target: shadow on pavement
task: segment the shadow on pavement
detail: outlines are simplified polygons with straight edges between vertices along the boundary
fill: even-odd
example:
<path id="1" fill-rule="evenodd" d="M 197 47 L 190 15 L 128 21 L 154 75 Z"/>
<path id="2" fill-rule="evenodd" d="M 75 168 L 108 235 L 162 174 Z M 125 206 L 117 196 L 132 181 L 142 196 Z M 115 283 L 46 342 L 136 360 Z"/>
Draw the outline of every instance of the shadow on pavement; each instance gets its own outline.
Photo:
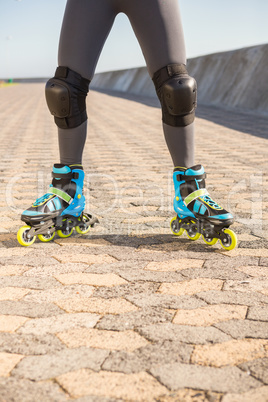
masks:
<path id="1" fill-rule="evenodd" d="M 268 139 L 268 116 L 256 114 L 252 112 L 237 110 L 229 110 L 226 108 L 222 108 L 214 106 L 198 105 L 196 114 L 198 118 L 201 118 L 222 126 L 261 138 Z M 153 97 L 148 97 L 116 91 L 103 90 L 95 88 L 92 88 L 92 90 L 111 96 L 117 97 L 141 103 L 147 106 L 160 108 L 160 103 L 158 99 Z"/>

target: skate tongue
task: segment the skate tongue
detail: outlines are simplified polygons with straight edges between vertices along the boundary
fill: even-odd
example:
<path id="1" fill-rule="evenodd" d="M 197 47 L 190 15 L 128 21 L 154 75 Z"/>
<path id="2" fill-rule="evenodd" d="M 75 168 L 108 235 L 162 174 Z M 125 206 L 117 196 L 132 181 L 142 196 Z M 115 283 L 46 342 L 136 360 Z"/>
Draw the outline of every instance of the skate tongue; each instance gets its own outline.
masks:
<path id="1" fill-rule="evenodd" d="M 203 175 L 205 172 L 204 167 L 201 165 L 196 165 L 194 166 L 189 168 L 185 170 L 185 175 L 188 176 L 196 176 L 194 175 L 198 176 Z"/>

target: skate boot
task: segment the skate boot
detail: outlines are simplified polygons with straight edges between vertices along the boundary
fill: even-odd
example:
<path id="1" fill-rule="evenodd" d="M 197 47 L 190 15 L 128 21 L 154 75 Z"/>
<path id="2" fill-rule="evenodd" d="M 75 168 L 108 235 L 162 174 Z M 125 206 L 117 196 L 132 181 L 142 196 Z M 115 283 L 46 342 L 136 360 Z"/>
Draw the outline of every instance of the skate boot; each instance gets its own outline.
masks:
<path id="1" fill-rule="evenodd" d="M 234 232 L 228 228 L 234 221 L 232 214 L 226 211 L 214 201 L 213 201 L 205 187 L 205 181 L 206 175 L 203 166 L 197 165 L 187 169 L 178 167 L 174 169 L 173 177 L 175 189 L 174 208 L 177 216 L 171 220 L 170 226 L 174 235 L 181 236 L 185 230 L 188 237 L 192 240 L 197 240 L 202 235 L 204 242 L 209 245 L 215 245 L 219 239 L 222 246 L 225 250 L 231 250 L 235 248 L 237 244 L 237 238 Z"/>
<path id="2" fill-rule="evenodd" d="M 83 212 L 85 207 L 85 198 L 83 194 L 84 171 L 81 165 L 72 165 L 54 164 L 52 174 L 53 179 L 48 192 L 43 196 L 37 199 L 31 207 L 22 213 L 21 218 L 27 225 L 20 228 L 17 234 L 17 238 L 19 243 L 24 246 L 30 246 L 36 239 L 36 235 L 42 242 L 47 242 L 53 239 L 56 232 L 60 237 L 65 238 L 70 236 L 75 228 L 76 232 L 80 234 L 86 234 L 94 224 L 98 222 L 97 218 L 93 218 L 92 215 Z"/>

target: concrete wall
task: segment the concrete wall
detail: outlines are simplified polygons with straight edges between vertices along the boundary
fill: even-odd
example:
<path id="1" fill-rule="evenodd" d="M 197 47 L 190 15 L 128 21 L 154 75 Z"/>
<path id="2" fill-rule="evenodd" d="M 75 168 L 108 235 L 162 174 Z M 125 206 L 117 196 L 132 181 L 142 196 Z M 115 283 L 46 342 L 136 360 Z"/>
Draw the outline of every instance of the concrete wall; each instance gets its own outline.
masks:
<path id="1" fill-rule="evenodd" d="M 188 60 L 188 72 L 197 80 L 198 86 L 198 100 L 199 104 L 215 105 L 232 108 L 255 111 L 261 113 L 268 114 L 268 44 L 257 46 L 203 56 Z M 93 88 L 108 90 L 121 91 L 127 93 L 149 96 L 155 96 L 155 90 L 146 68 L 140 68 L 96 74 L 92 83 Z"/>

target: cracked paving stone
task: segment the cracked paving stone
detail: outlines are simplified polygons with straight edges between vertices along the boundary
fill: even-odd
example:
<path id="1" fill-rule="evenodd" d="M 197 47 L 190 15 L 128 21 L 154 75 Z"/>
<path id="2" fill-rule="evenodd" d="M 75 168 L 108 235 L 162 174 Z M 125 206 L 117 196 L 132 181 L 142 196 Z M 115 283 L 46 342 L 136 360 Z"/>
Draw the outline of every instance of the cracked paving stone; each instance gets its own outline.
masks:
<path id="1" fill-rule="evenodd" d="M 174 325 L 175 324 L 189 325 L 196 326 L 209 326 L 222 321 L 227 321 L 233 319 L 244 319 L 246 315 L 247 311 L 247 307 L 243 306 L 231 305 L 224 304 L 222 305 L 211 305 L 192 310 L 178 310 L 173 320 Z"/>
<path id="2" fill-rule="evenodd" d="M 263 387 L 260 387 L 247 392 L 245 392 L 241 394 L 228 394 L 223 396 L 222 402 L 267 402 L 268 400 L 268 387 Z"/>
<path id="3" fill-rule="evenodd" d="M 221 343 L 226 341 L 231 340 L 231 337 L 216 328 L 212 327 L 200 327 L 186 326 L 168 323 L 161 324 L 149 325 L 138 328 L 138 332 L 147 339 L 149 339 L 154 342 L 160 342 L 166 340 L 179 341 L 191 344 Z"/>
<path id="4" fill-rule="evenodd" d="M 137 294 L 126 296 L 126 299 L 133 303 L 137 306 L 142 308 L 159 307 L 170 309 L 195 309 L 201 307 L 207 306 L 207 304 L 203 301 L 191 296 L 182 296 L 166 295 L 155 293 L 157 294 Z"/>
<path id="5" fill-rule="evenodd" d="M 61 402 L 66 402 L 69 400 L 58 385 L 53 382 L 44 382 L 38 383 L 28 380 L 9 377 L 5 379 L 0 378 L 0 390 L 1 388 L 0 402 L 37 402 L 35 401 L 50 402 L 54 401 Z"/>
<path id="6" fill-rule="evenodd" d="M 64 346 L 57 337 L 50 334 L 42 335 L 25 334 L 21 334 L 13 333 L 15 334 L 4 333 L 0 333 L 0 352 L 15 353 L 25 355 L 39 355 L 53 353 L 62 350 Z"/>
<path id="7" fill-rule="evenodd" d="M 152 401 L 159 396 L 167 393 L 168 392 L 167 388 L 160 384 L 157 380 L 147 373 L 143 372 L 131 374 L 127 374 L 102 371 L 98 373 L 95 373 L 89 370 L 78 370 L 78 371 L 57 377 L 57 381 L 71 396 L 76 397 L 88 395 L 92 395 L 118 398 L 122 398 L 123 400 L 144 401 Z"/>
<path id="8" fill-rule="evenodd" d="M 64 313 L 64 311 L 52 303 L 48 303 L 38 304 L 33 302 L 17 301 L 0 301 L 0 310 L 3 315 L 9 315 L 22 316 L 26 317 L 35 318 L 48 317 Z"/>
<path id="9" fill-rule="evenodd" d="M 249 362 L 243 363 L 239 366 L 241 369 L 249 373 L 259 380 L 268 385 L 268 358 L 265 358 L 261 359 L 257 359 Z"/>
<path id="10" fill-rule="evenodd" d="M 260 322 L 249 320 L 230 320 L 230 321 L 218 323 L 214 325 L 222 331 L 236 339 L 251 338 L 257 338 L 268 339 L 268 322 Z"/>
<path id="11" fill-rule="evenodd" d="M 219 344 L 211 345 L 196 345 L 191 358 L 192 363 L 201 365 L 205 366 L 209 366 L 220 367 L 228 365 L 237 365 L 247 361 L 253 360 L 259 358 L 263 358 L 268 357 L 268 341 L 263 340 L 259 339 L 244 339 L 242 340 L 233 340 Z"/>
<path id="12" fill-rule="evenodd" d="M 193 347 L 179 342 L 166 341 L 162 343 L 151 344 L 140 348 L 131 353 L 128 353 L 124 351 L 116 351 L 111 353 L 102 366 L 103 369 L 109 371 L 122 372 L 127 374 L 149 370 L 153 365 L 160 365 L 172 362 L 178 362 L 189 363 Z"/>
<path id="13" fill-rule="evenodd" d="M 188 365 L 180 363 L 173 363 L 155 367 L 150 370 L 151 374 L 163 384 L 171 390 L 175 390 L 186 387 L 225 393 L 230 392 L 238 393 L 262 386 L 262 383 L 249 376 L 236 367 L 217 368 L 196 366 L 197 365 Z"/>
<path id="14" fill-rule="evenodd" d="M 209 290 L 211 291 L 200 292 L 195 295 L 210 304 L 225 304 L 223 303 L 237 305 L 252 306 L 256 306 L 264 304 L 268 304 L 268 296 L 262 295 L 261 293 L 233 291 L 225 291 Z"/>
<path id="15" fill-rule="evenodd" d="M 65 314 L 54 316 L 47 318 L 42 318 L 30 320 L 23 325 L 17 332 L 21 334 L 27 334 L 44 335 L 48 333 L 53 333 L 62 332 L 74 328 L 81 328 L 79 327 L 91 328 L 95 326 L 101 316 L 95 314 L 85 313 L 69 314 Z"/>
<path id="16" fill-rule="evenodd" d="M 123 350 L 128 351 L 132 351 L 148 344 L 148 341 L 146 340 L 137 333 L 131 330 L 123 331 L 120 332 L 116 331 L 109 331 L 105 330 L 81 328 L 82 329 L 75 329 L 60 333 L 57 334 L 58 338 L 69 348 L 75 348 L 83 346 L 102 349 Z"/>
<path id="17" fill-rule="evenodd" d="M 27 356 L 13 369 L 12 374 L 14 377 L 30 379 L 30 380 L 35 381 L 46 380 L 54 378 L 65 373 L 83 368 L 88 368 L 98 372 L 102 364 L 109 354 L 109 351 L 82 347 L 81 348 L 71 349 L 65 349 L 56 353 L 39 356 Z"/>
<path id="18" fill-rule="evenodd" d="M 141 311 L 136 311 L 123 314 L 115 316 L 116 315 L 107 315 L 102 318 L 95 327 L 99 329 L 123 331 L 127 329 L 133 329 L 138 328 L 151 323 L 164 323 L 169 322 L 173 319 L 173 314 L 167 312 L 163 309 L 159 308 L 146 308 Z"/>

